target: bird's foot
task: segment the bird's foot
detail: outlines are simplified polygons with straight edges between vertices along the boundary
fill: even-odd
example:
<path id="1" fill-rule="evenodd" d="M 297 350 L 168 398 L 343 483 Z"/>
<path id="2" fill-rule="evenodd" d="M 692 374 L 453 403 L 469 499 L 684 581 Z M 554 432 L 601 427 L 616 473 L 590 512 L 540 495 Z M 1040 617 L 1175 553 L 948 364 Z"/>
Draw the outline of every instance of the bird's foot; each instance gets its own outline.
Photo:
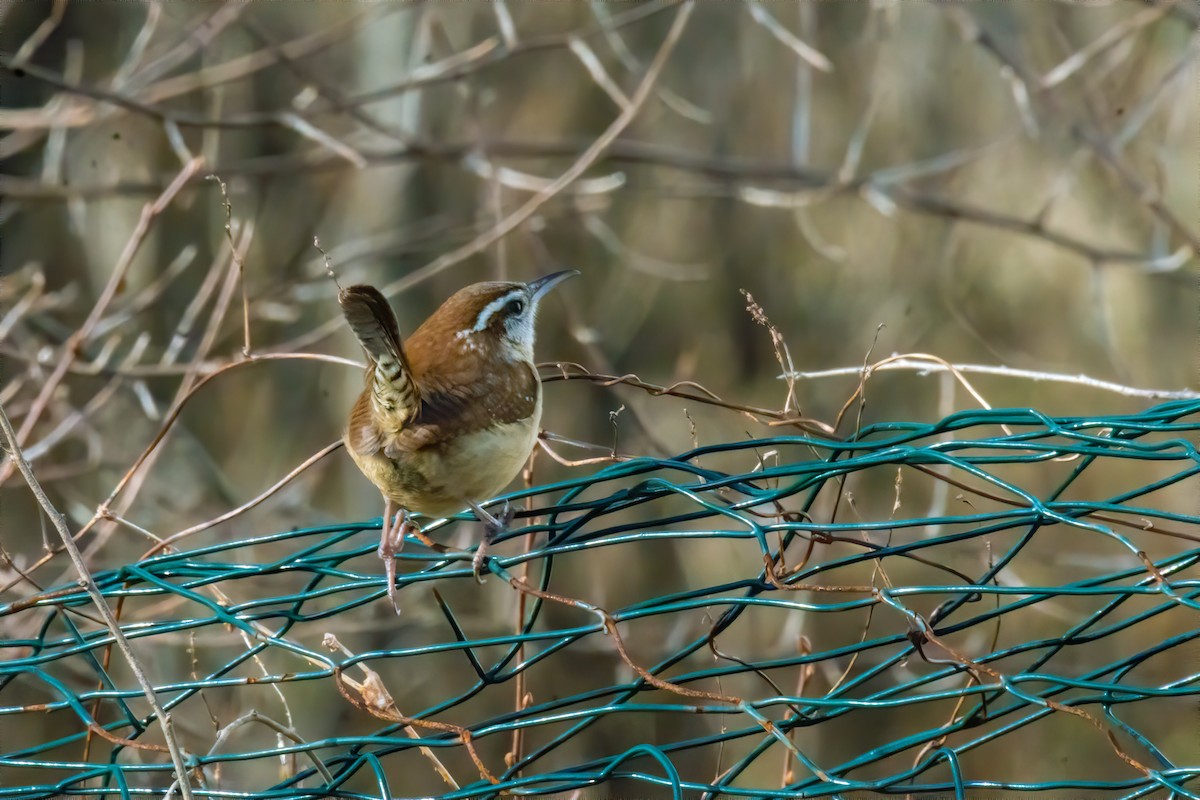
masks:
<path id="1" fill-rule="evenodd" d="M 490 546 L 498 536 L 507 530 L 515 515 L 515 511 L 506 501 L 498 516 L 494 516 L 473 502 L 469 505 L 483 525 L 484 537 L 476 549 L 472 562 L 473 574 L 476 581 L 481 585 L 485 582 L 482 576 L 484 563 Z"/>
<path id="2" fill-rule="evenodd" d="M 393 505 L 389 502 L 386 506 L 381 528 L 381 540 L 376 554 L 384 561 L 386 577 L 387 593 L 397 614 L 401 611 L 396 594 L 396 568 L 395 555 L 402 550 L 404 543 L 404 536 L 410 524 L 404 509 L 396 509 L 393 521 Z"/>

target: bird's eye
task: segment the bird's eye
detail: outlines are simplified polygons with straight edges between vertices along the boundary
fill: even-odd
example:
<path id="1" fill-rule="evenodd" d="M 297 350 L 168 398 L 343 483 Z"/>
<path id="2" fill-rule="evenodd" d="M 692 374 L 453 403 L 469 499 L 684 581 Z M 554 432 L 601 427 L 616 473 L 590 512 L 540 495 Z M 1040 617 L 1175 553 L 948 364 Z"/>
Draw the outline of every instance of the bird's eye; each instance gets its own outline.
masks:
<path id="1" fill-rule="evenodd" d="M 519 315 L 525 310 L 525 302 L 520 299 L 515 299 L 508 302 L 505 307 L 506 312 L 511 315 Z"/>

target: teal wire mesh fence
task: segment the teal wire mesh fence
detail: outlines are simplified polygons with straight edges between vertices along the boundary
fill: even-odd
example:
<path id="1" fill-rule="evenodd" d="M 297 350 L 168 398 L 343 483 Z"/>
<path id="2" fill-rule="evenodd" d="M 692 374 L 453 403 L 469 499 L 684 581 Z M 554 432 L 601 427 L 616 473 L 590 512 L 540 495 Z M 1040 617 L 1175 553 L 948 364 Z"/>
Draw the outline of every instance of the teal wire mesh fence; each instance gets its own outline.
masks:
<path id="1" fill-rule="evenodd" d="M 1193 711 L 1200 696 L 1198 532 L 1194 511 L 1200 402 L 1189 399 L 1124 416 L 1052 418 L 1025 409 L 957 413 L 935 424 L 892 423 L 867 426 L 850 441 L 791 435 L 703 447 L 670 459 L 639 458 L 599 468 L 578 479 L 515 493 L 508 499 L 522 510 L 487 562 L 487 586 L 474 584 L 468 551 L 436 552 L 412 542 L 399 555 L 400 617 L 388 605 L 376 545 L 378 520 L 239 537 L 184 552 L 161 552 L 94 576 L 153 682 L 187 762 L 192 796 L 274 798 L 537 795 L 717 797 L 1007 796 L 1200 797 Z M 0 798 L 162 796 L 175 782 L 163 730 L 80 586 L 66 585 L 0 608 L 8 637 L 0 645 Z M 613 584 L 623 570 L 656 577 L 651 596 Z M 53 737 L 29 737 L 34 717 L 52 722 Z M 430 536 L 472 523 L 451 520 L 428 525 Z M 603 562 L 609 580 L 589 580 Z"/>

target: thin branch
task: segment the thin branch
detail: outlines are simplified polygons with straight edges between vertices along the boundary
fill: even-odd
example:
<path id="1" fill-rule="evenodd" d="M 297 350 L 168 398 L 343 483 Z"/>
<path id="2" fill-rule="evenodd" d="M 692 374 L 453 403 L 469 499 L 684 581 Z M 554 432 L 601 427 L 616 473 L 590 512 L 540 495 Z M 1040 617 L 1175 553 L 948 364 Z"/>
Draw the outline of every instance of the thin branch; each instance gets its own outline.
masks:
<path id="1" fill-rule="evenodd" d="M 537 193 L 501 222 L 466 244 L 405 275 L 383 289 L 384 295 L 391 295 L 423 281 L 429 277 L 480 252 L 524 223 L 543 205 L 576 180 L 594 163 L 632 122 L 644 104 L 683 32 L 694 7 L 692 0 L 688 0 L 680 5 L 670 28 L 649 68 L 625 109 L 557 179 Z"/>
<path id="2" fill-rule="evenodd" d="M 787 29 L 770 13 L 766 4 L 755 2 L 751 2 L 743 5 L 749 12 L 754 21 L 766 29 L 772 36 L 808 64 L 819 71 L 830 73 L 834 71 L 832 63 L 826 56 Z"/>
<path id="3" fill-rule="evenodd" d="M 10 421 L 4 408 L 0 405 L 0 422 L 10 460 L 15 464 L 44 512 L 56 529 L 82 584 L 99 612 L 142 690 L 154 714 L 160 722 L 164 738 L 174 766 L 174 774 L 184 800 L 193 800 L 184 753 L 176 738 L 172 719 L 159 703 L 155 688 L 148 678 L 144 667 L 134 653 L 111 608 L 92 577 L 68 528 L 65 518 L 53 505 L 42 489 L 22 453 L 19 438 Z"/>
<path id="4" fill-rule="evenodd" d="M 19 446 L 27 439 L 55 392 L 83 343 L 100 320 L 123 282 L 125 275 L 147 234 L 152 223 L 174 199 L 187 183 L 189 179 L 199 171 L 203 163 L 202 158 L 196 158 L 184 167 L 157 200 L 144 206 L 138 222 L 115 266 L 109 280 L 86 319 L 67 341 L 63 356 L 46 380 L 18 432 L 16 440 Z M 0 468 L 0 484 L 6 482 L 13 472 L 13 464 L 11 460 Z"/>
<path id="5" fill-rule="evenodd" d="M 253 499 L 212 519 L 190 527 L 163 539 L 138 559 L 143 560 L 150 557 L 160 550 L 173 545 L 183 539 L 228 521 L 254 508 L 279 491 L 296 477 L 327 456 L 343 446 L 343 442 L 338 440 L 322 448 Z"/>
<path id="6" fill-rule="evenodd" d="M 1175 390 L 1139 388 L 1093 378 L 1081 374 L 1075 375 L 1020 369 L 994 365 L 960 364 L 949 365 L 935 357 L 910 353 L 902 356 L 895 355 L 885 364 L 877 364 L 870 367 L 871 371 L 911 371 L 922 375 L 945 372 L 954 372 L 997 375 L 1007 377 L 1037 381 L 1048 381 L 1070 384 L 1107 391 L 1126 396 L 1160 400 L 1200 399 L 1200 391 L 1185 389 Z M 858 376 L 862 371 L 862 367 L 844 367 L 817 371 L 797 371 L 789 374 L 792 378 L 806 380 L 833 377 Z"/>

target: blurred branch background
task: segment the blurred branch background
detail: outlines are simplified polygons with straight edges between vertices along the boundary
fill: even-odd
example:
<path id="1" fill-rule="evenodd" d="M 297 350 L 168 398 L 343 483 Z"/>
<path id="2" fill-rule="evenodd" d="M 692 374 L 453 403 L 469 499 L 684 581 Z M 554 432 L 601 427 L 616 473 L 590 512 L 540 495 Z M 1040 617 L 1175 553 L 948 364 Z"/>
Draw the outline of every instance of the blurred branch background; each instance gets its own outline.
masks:
<path id="1" fill-rule="evenodd" d="M 664 386 L 691 381 L 728 402 L 834 423 L 863 376 L 806 377 L 806 373 L 860 366 L 893 353 L 929 353 L 947 361 L 1063 373 L 1165 392 L 1196 389 L 1198 187 L 1197 8 L 1193 3 L 598 3 L 137 3 L 9 2 L 0 9 L 3 264 L 0 399 L 47 494 L 66 515 L 92 570 L 135 562 L 161 538 L 185 548 L 377 514 L 377 493 L 339 450 L 308 462 L 338 437 L 361 378 L 316 236 L 342 282 L 385 286 L 407 333 L 457 287 L 479 279 L 527 279 L 567 265 L 584 273 L 543 310 L 537 357 Z M 568 379 L 547 383 L 545 428 L 594 449 L 553 444 L 566 460 L 670 453 L 779 432 L 766 418 L 620 384 Z M 632 562 L 627 548 L 595 551 L 558 569 L 566 593 L 606 606 L 757 566 L 715 541 L 650 545 Z M 0 601 L 10 603 L 75 578 L 20 477 L 6 460 L 0 497 Z M 931 421 L 980 403 L 947 373 L 877 372 L 837 432 L 882 420 Z M 981 373 L 970 380 L 987 403 L 1065 415 L 1136 412 L 1153 399 L 1068 383 Z M 338 618 L 338 637 L 359 652 L 446 625 L 426 593 L 397 622 L 383 602 Z M 517 596 L 500 584 L 457 594 L 454 607 L 484 628 L 509 629 Z M 301 718 L 365 725 L 335 692 L 288 686 Z M 568 677 L 625 668 L 612 656 L 574 650 L 535 693 L 580 691 Z M 836 618 L 739 631 L 743 653 L 764 652 L 785 634 L 819 639 Z M 892 473 L 851 486 L 858 515 L 885 518 L 895 499 Z M 210 693 L 211 712 L 225 725 L 252 702 L 235 691 Z M 539 455 L 530 478 L 540 484 L 590 470 Z M 188 655 L 147 651 L 159 683 L 188 670 Z M 904 491 L 913 509 L 947 501 L 945 485 L 913 483 Z M 1163 493 L 1157 502 L 1180 513 L 1196 513 L 1194 484 Z M 1085 487 L 1106 497 L 1131 476 L 1114 467 Z M 634 638 L 647 657 L 669 631 L 647 625 Z M 572 746 L 608 749 L 621 735 L 603 728 Z M 407 689 L 428 695 L 455 675 L 429 673 Z M 16 683 L 4 704 L 41 702 L 40 690 Z M 75 719 L 46 715 L 45 738 L 74 731 Z M 427 768 L 407 793 L 436 791 L 438 776 Z M 1062 757 L 1083 759 L 1108 750 L 1099 738 Z M 759 323 L 740 290 L 749 292 L 779 337 Z M 6 639 L 29 638 L 13 617 Z M 825 756 L 859 749 L 843 738 Z M 486 703 L 512 704 L 508 688 Z M 782 381 L 788 358 L 800 376 Z M 817 560 L 837 545 L 815 544 Z"/>

